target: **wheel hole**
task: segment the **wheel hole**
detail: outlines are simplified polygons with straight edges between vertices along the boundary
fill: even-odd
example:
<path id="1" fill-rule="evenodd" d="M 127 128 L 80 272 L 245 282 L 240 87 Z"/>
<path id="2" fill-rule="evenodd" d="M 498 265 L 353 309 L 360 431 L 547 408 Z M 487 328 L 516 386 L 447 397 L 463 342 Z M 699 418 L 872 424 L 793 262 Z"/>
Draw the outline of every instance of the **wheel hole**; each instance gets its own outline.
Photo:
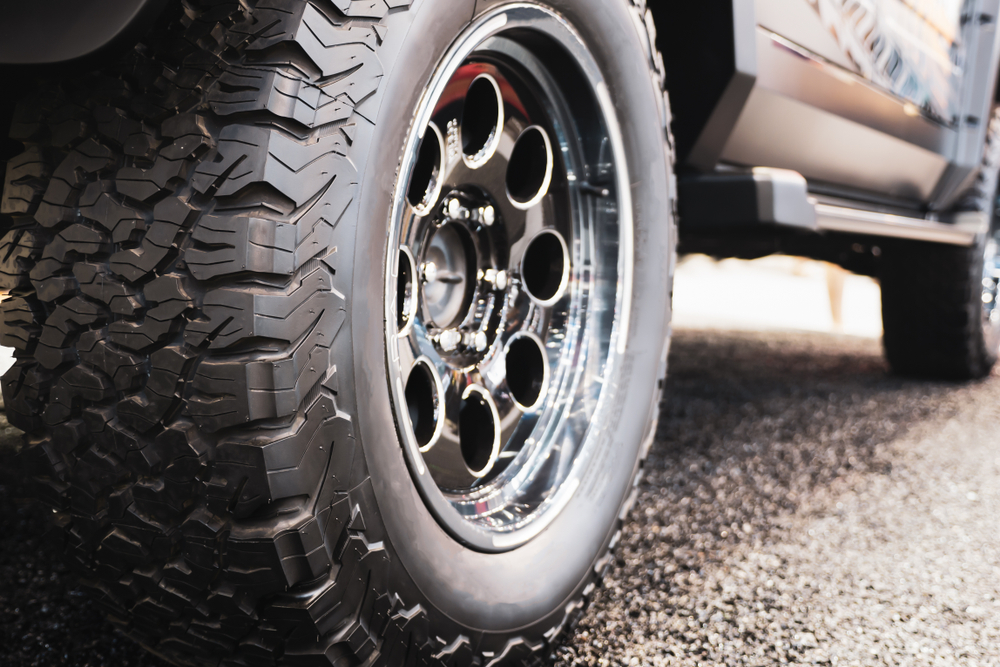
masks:
<path id="1" fill-rule="evenodd" d="M 460 409 L 459 421 L 460 448 L 466 464 L 471 472 L 477 476 L 484 476 L 488 471 L 494 456 L 494 451 L 497 435 L 497 426 L 494 421 L 494 413 L 484 395 L 478 391 L 468 391 Z"/>
<path id="2" fill-rule="evenodd" d="M 506 354 L 506 367 L 507 383 L 512 395 L 519 405 L 526 409 L 532 409 L 537 406 L 543 394 L 546 377 L 546 363 L 543 350 L 537 340 L 530 336 L 522 336 L 513 340 L 508 346 Z"/>
<path id="3" fill-rule="evenodd" d="M 417 363 L 412 370 L 405 389 L 405 397 L 413 432 L 419 446 L 423 448 L 431 444 L 437 429 L 437 384 L 434 380 L 433 371 L 424 363 Z"/>
<path id="4" fill-rule="evenodd" d="M 435 204 L 440 192 L 444 151 L 443 138 L 436 126 L 431 122 L 420 145 L 417 161 L 412 172 L 407 198 L 410 204 L 422 214 L 428 213 Z"/>
<path id="5" fill-rule="evenodd" d="M 514 204 L 523 207 L 534 205 L 546 195 L 551 181 L 553 156 L 547 134 L 540 127 L 528 127 L 518 139 L 511 154 L 506 176 L 508 194 Z"/>
<path id="6" fill-rule="evenodd" d="M 532 240 L 524 254 L 521 267 L 524 286 L 532 297 L 541 302 L 549 302 L 559 297 L 565 286 L 569 263 L 566 245 L 559 234 L 553 231 L 546 231 L 541 233 Z"/>
<path id="7" fill-rule="evenodd" d="M 477 161 L 488 159 L 488 153 L 502 131 L 503 115 L 503 101 L 499 90 L 499 86 L 493 78 L 484 74 L 474 81 L 467 92 L 461 126 L 463 149 L 467 158 Z"/>

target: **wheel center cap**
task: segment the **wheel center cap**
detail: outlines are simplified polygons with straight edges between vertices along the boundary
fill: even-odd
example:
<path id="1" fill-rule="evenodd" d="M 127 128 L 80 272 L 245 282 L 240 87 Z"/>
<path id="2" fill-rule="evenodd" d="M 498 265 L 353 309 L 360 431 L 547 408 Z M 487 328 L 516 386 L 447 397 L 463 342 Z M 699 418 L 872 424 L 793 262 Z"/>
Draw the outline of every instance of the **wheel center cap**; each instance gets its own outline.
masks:
<path id="1" fill-rule="evenodd" d="M 475 278 L 478 267 L 476 247 L 472 235 L 462 223 L 447 222 L 433 232 L 422 265 L 425 301 L 429 316 L 434 325 L 442 329 L 452 328 L 463 321 L 469 311 L 474 294 Z"/>

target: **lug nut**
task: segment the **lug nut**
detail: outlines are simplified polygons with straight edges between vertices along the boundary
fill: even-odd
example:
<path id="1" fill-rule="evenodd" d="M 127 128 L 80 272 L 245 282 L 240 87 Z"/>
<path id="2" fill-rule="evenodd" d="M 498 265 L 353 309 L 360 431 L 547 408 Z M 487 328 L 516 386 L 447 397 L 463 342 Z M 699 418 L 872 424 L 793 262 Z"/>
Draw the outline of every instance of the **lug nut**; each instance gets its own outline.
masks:
<path id="1" fill-rule="evenodd" d="M 454 198 L 448 201 L 447 212 L 449 218 L 453 220 L 464 220 L 470 218 L 470 211 L 462 205 L 459 200 Z"/>
<path id="2" fill-rule="evenodd" d="M 441 349 L 446 352 L 454 352 L 462 341 L 462 334 L 456 330 L 447 330 L 442 332 L 438 337 L 438 343 Z"/>
<path id="3" fill-rule="evenodd" d="M 486 271 L 480 273 L 480 279 L 493 286 L 500 291 L 505 291 L 509 284 L 509 277 L 506 271 L 497 271 L 493 269 L 487 269 Z"/>
<path id="4" fill-rule="evenodd" d="M 478 352 L 482 352 L 486 350 L 488 346 L 488 339 L 486 333 L 481 331 L 467 333 L 464 342 L 466 348 Z"/>
<path id="5" fill-rule="evenodd" d="M 493 206 L 487 206 L 480 210 L 480 216 L 482 221 L 484 225 L 488 227 L 493 225 L 495 221 L 495 210 Z"/>

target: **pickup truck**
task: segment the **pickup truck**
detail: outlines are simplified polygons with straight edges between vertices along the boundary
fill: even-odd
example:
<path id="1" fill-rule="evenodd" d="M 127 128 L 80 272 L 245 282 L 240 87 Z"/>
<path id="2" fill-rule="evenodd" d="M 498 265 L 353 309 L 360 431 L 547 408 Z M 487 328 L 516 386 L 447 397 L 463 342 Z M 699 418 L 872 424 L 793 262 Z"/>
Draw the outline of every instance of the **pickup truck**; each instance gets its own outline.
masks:
<path id="1" fill-rule="evenodd" d="M 0 158 L 5 164 L 0 221 L 0 344 L 15 349 L 16 362 L 1 382 L 8 420 L 25 433 L 19 461 L 33 494 L 50 506 L 68 558 L 120 631 L 176 665 L 492 666 L 545 664 L 598 587 L 642 478 L 668 370 L 673 274 L 679 252 L 750 258 L 779 253 L 823 259 L 881 281 L 885 354 L 894 373 L 963 381 L 988 376 L 1000 350 L 998 231 L 1000 0 L 132 0 L 37 0 L 0 5 Z"/>

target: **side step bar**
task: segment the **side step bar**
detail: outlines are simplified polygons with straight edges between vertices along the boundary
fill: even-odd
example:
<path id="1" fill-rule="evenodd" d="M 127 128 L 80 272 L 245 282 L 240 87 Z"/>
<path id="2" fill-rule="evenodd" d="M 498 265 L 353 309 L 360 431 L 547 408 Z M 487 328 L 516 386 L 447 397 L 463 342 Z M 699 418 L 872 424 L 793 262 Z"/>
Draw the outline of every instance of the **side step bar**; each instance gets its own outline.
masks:
<path id="1" fill-rule="evenodd" d="M 776 169 L 756 168 L 749 172 L 728 172 L 684 178 L 679 181 L 679 202 L 682 234 L 746 230 L 764 224 L 815 232 L 832 232 L 916 240 L 964 246 L 974 245 L 977 236 L 988 231 L 990 220 L 986 214 L 971 212 L 958 214 L 950 223 L 854 207 L 847 201 L 821 202 L 809 195 L 806 179 L 796 172 Z"/>
<path id="2" fill-rule="evenodd" d="M 925 241 L 964 246 L 973 246 L 977 235 L 988 231 L 988 218 L 983 225 L 981 220 L 986 217 L 976 213 L 961 214 L 960 219 L 951 224 L 891 214 L 849 208 L 825 204 L 816 204 L 817 228 L 823 231 L 840 232 Z"/>

